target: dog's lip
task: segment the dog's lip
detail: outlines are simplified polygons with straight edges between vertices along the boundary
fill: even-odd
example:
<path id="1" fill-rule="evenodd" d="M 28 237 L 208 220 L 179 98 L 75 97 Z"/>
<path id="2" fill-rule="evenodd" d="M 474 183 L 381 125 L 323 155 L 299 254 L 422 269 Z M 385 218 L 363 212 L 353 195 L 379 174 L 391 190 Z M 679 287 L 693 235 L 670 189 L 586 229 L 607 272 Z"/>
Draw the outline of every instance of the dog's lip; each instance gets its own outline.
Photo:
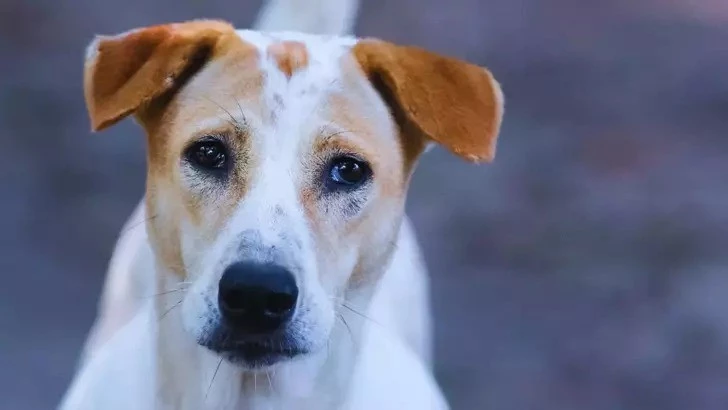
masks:
<path id="1" fill-rule="evenodd" d="M 305 350 L 295 346 L 278 345 L 274 343 L 269 344 L 265 343 L 257 343 L 255 342 L 249 343 L 244 342 L 223 349 L 223 352 L 228 354 L 239 355 L 248 358 L 275 357 L 273 356 L 288 357 L 293 357 L 305 353 Z"/>
<path id="2" fill-rule="evenodd" d="M 240 341 L 213 346 L 213 349 L 220 352 L 232 353 L 241 352 L 247 352 L 265 354 L 271 354 L 292 355 L 304 353 L 304 349 L 285 343 L 278 342 L 271 340 L 269 341 Z"/>
<path id="3" fill-rule="evenodd" d="M 288 360 L 308 352 L 306 350 L 293 346 L 280 345 L 276 343 L 270 343 L 266 344 L 255 342 L 242 342 L 223 346 L 219 346 L 216 350 L 217 354 L 231 363 L 241 365 L 248 368 L 263 368 L 272 366 L 282 361 Z"/>
<path id="4" fill-rule="evenodd" d="M 269 339 L 247 340 L 231 340 L 229 339 L 222 343 L 205 343 L 204 347 L 234 362 L 245 362 L 252 365 L 263 364 L 271 364 L 287 358 L 291 358 L 308 353 L 308 351 L 305 347 L 294 344 L 289 341 L 277 340 L 274 337 Z"/>

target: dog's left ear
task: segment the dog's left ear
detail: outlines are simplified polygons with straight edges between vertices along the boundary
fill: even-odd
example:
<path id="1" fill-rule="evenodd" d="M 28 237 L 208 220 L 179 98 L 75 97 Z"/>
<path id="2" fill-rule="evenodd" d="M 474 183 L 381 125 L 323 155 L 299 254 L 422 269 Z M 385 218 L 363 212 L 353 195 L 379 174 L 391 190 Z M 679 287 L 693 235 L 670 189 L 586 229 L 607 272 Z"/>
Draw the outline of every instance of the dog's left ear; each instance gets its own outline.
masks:
<path id="1" fill-rule="evenodd" d="M 234 33 L 234 28 L 226 22 L 214 20 L 200 20 L 141 28 L 115 36 L 100 36 L 89 45 L 86 55 L 84 71 L 84 85 L 85 97 L 93 131 L 102 130 L 131 114 L 165 93 L 178 87 L 208 60 L 219 40 L 226 34 Z"/>
<path id="2" fill-rule="evenodd" d="M 504 104 L 501 88 L 487 69 L 413 47 L 405 47 L 378 40 L 367 39 L 358 41 L 353 50 L 356 59 L 377 90 L 389 106 L 403 133 L 403 138 L 418 138 L 424 143 L 431 141 L 441 144 L 455 154 L 469 161 L 491 161 L 495 155 L 497 139 L 502 119 Z"/>

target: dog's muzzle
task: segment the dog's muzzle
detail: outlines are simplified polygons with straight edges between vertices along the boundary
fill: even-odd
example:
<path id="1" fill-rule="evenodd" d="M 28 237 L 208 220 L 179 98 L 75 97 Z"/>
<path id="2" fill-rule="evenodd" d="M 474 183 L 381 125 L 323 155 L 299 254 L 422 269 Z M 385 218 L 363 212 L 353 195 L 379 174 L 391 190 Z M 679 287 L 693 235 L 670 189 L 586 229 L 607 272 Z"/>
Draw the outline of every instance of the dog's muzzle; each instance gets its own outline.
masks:
<path id="1" fill-rule="evenodd" d="M 270 365 L 282 359 L 289 358 L 306 352 L 291 336 L 290 325 L 298 304 L 299 292 L 295 277 L 288 269 L 272 263 L 238 262 L 226 268 L 218 284 L 218 307 L 220 314 L 220 320 L 210 335 L 199 343 L 233 362 L 240 362 L 252 367 Z"/>

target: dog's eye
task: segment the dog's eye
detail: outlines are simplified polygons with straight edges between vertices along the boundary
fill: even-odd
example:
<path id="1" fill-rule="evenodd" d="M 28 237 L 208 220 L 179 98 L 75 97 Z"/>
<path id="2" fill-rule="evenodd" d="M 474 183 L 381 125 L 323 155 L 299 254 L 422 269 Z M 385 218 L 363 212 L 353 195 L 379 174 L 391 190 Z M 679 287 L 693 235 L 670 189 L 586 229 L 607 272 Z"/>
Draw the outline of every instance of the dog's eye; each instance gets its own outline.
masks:
<path id="1" fill-rule="evenodd" d="M 221 141 L 214 139 L 205 139 L 207 140 L 198 141 L 188 148 L 187 153 L 187 157 L 190 162 L 198 167 L 210 170 L 216 170 L 225 168 L 227 164 L 227 154 L 225 145 Z"/>
<path id="2" fill-rule="evenodd" d="M 328 186 L 333 189 L 353 189 L 361 185 L 367 181 L 371 174 L 370 166 L 365 162 L 349 156 L 342 156 L 334 159 L 331 163 L 328 176 Z"/>

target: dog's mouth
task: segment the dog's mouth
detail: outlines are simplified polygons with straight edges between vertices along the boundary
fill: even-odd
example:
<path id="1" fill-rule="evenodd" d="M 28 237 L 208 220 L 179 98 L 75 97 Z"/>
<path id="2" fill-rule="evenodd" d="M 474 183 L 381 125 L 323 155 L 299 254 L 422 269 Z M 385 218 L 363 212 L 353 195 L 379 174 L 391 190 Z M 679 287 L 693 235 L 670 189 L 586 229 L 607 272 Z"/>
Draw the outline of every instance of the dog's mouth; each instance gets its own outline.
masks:
<path id="1" fill-rule="evenodd" d="M 218 329 L 206 340 L 198 341 L 200 345 L 216 353 L 229 362 L 238 365 L 255 369 L 266 367 L 309 353 L 309 349 L 283 334 L 279 334 L 267 336 L 257 336 L 253 337 L 236 334 L 228 329 Z"/>
<path id="2" fill-rule="evenodd" d="M 296 346 L 288 346 L 271 341 L 269 342 L 247 342 L 241 343 L 231 348 L 217 352 L 223 357 L 230 362 L 241 364 L 255 368 L 270 366 L 284 360 L 291 359 L 297 356 L 307 353 L 307 351 Z"/>

